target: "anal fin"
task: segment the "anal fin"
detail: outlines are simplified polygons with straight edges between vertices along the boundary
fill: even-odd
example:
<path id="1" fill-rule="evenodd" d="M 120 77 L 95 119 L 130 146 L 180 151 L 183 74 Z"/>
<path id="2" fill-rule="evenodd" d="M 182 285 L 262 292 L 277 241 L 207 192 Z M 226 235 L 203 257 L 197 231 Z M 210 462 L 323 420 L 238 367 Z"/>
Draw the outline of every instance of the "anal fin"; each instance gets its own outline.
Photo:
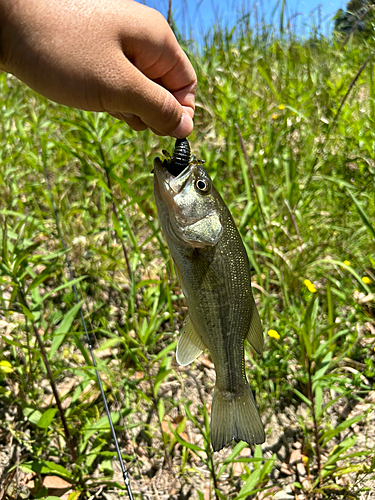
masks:
<path id="1" fill-rule="evenodd" d="M 177 347 L 176 356 L 177 361 L 179 365 L 184 366 L 189 364 L 199 356 L 205 348 L 205 346 L 203 342 L 199 336 L 191 322 L 188 316 L 181 331 L 180 336 Z"/>
<path id="2" fill-rule="evenodd" d="M 264 342 L 263 329 L 262 325 L 256 305 L 253 298 L 253 302 L 251 314 L 251 322 L 249 330 L 246 339 L 259 355 L 263 350 Z"/>

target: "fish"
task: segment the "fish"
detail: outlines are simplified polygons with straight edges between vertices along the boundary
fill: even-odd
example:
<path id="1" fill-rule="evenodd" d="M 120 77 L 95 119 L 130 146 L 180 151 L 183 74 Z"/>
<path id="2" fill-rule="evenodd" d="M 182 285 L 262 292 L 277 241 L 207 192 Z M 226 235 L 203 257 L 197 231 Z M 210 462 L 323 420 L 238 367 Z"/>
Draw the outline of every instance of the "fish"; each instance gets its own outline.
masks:
<path id="1" fill-rule="evenodd" d="M 176 361 L 183 367 L 197 358 L 207 348 L 215 365 L 216 379 L 211 411 L 210 430 L 212 449 L 217 452 L 235 440 L 242 440 L 251 445 L 265 443 L 265 432 L 245 371 L 244 343 L 245 338 L 259 355 L 263 351 L 263 329 L 251 289 L 250 263 L 241 237 L 230 212 L 200 160 L 192 156 L 187 139 L 176 140 L 173 156 L 166 153 L 167 159 L 154 158 L 154 194 L 159 221 L 175 265 L 177 275 L 187 303 L 188 315 L 181 330 L 176 351 Z"/>

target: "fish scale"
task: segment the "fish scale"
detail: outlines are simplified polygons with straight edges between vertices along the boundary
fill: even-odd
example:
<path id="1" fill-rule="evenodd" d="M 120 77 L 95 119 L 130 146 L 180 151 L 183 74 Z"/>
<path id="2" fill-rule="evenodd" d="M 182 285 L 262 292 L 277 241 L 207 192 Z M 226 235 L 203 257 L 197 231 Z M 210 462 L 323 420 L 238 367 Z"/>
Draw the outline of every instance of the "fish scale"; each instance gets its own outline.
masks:
<path id="1" fill-rule="evenodd" d="M 183 327 L 177 347 L 176 360 L 183 365 L 190 364 L 206 347 L 210 352 L 217 373 L 211 412 L 211 440 L 214 451 L 219 450 L 233 440 L 243 440 L 251 444 L 263 443 L 265 438 L 263 426 L 245 373 L 244 342 L 246 338 L 259 354 L 263 348 L 263 335 L 261 323 L 252 294 L 250 268 L 247 253 L 229 210 L 199 161 L 189 161 L 178 173 L 156 157 L 154 164 L 154 193 L 160 222 L 186 299 L 189 316 Z"/>
<path id="2" fill-rule="evenodd" d="M 218 245 L 219 256 L 211 262 L 212 269 L 217 270 L 217 274 L 225 276 L 230 274 L 231 280 L 224 280 L 225 292 L 221 297 L 232 297 L 231 302 L 225 307 L 222 303 L 220 318 L 224 313 L 228 318 L 227 324 L 223 324 L 213 340 L 215 347 L 209 348 L 211 355 L 217 359 L 215 365 L 221 365 L 225 367 L 222 379 L 218 377 L 217 386 L 225 390 L 234 392 L 238 389 L 238 385 L 244 378 L 244 363 L 241 363 L 241 372 L 231 364 L 237 364 L 237 359 L 244 360 L 244 346 L 243 342 L 249 330 L 250 324 L 250 316 L 245 314 L 247 309 L 251 308 L 251 303 L 246 304 L 246 293 L 249 289 L 245 281 L 248 276 L 243 272 L 244 262 L 239 256 L 240 246 L 235 238 L 239 236 L 237 230 L 233 231 L 231 226 L 232 220 L 223 228 L 223 234 Z M 229 243 L 233 244 L 235 249 L 228 250 Z M 233 345 L 237 352 L 233 354 Z"/>

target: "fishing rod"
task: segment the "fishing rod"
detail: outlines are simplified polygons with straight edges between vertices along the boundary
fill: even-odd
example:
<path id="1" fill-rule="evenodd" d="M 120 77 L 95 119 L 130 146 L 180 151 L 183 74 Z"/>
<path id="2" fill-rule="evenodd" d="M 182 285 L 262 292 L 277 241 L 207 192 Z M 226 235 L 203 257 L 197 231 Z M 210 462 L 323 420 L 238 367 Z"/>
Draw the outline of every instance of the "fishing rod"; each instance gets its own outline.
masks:
<path id="1" fill-rule="evenodd" d="M 82 309 L 80 306 L 79 312 L 83 329 L 85 333 L 88 346 L 95 372 L 98 385 L 100 390 L 101 396 L 109 423 L 112 436 L 115 446 L 126 489 L 130 500 L 134 500 L 131 490 L 130 485 L 129 477 L 125 468 L 122 457 L 113 423 L 111 417 L 106 398 L 101 381 L 96 362 L 89 333 L 88 332 Z M 58 213 L 52 194 L 51 186 L 49 181 L 47 169 L 45 160 L 43 162 L 44 174 L 45 176 L 47 187 L 53 210 L 57 229 L 60 241 L 62 246 L 65 251 L 65 259 L 71 281 L 75 278 L 72 270 L 65 243 L 61 230 L 58 215 Z M 80 302 L 78 291 L 76 286 L 74 283 L 72 286 L 75 297 L 76 303 Z"/>

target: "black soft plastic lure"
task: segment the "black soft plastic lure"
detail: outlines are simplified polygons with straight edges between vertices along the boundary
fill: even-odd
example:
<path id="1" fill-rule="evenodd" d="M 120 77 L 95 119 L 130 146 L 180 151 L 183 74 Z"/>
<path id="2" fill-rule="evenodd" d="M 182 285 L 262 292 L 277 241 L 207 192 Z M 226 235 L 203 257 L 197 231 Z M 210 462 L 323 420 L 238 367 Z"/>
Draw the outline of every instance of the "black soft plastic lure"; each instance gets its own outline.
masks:
<path id="1" fill-rule="evenodd" d="M 184 139 L 176 139 L 174 151 L 172 156 L 165 150 L 162 151 L 166 158 L 163 162 L 163 164 L 168 171 L 172 176 L 177 176 L 187 167 L 191 164 L 202 164 L 206 161 L 196 159 L 194 155 L 191 155 L 191 151 L 189 143 L 186 138 Z"/>

